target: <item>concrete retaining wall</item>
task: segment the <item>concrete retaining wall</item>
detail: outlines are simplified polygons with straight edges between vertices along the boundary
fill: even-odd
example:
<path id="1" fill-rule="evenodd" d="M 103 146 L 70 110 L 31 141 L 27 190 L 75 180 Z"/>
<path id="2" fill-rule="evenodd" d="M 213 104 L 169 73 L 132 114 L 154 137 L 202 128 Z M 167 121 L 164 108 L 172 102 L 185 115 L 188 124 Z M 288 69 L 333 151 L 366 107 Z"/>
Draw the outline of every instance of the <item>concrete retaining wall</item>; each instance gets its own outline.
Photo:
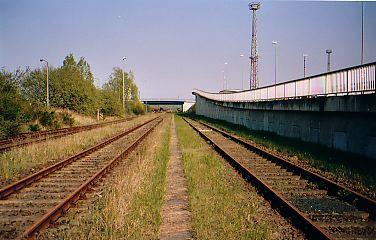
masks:
<path id="1" fill-rule="evenodd" d="M 253 130 L 260 130 L 272 132 L 284 136 L 320 144 L 329 147 L 358 154 L 372 158 L 376 158 L 376 96 L 373 94 L 366 96 L 354 96 L 304 99 L 298 100 L 287 100 L 270 102 L 248 103 L 226 103 L 213 101 L 196 95 L 196 114 L 218 119 L 245 126 Z"/>

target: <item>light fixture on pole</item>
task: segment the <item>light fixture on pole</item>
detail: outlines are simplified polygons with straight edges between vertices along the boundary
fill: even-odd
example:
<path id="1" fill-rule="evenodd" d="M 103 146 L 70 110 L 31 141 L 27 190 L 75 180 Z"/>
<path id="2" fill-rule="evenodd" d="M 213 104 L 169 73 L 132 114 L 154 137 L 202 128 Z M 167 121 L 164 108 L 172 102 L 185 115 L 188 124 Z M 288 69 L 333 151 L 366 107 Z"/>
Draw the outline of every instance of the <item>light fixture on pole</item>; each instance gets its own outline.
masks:
<path id="1" fill-rule="evenodd" d="M 242 71 L 242 91 L 244 88 L 244 64 L 242 60 L 242 58 L 245 56 L 242 54 L 240 54 L 241 63 Z"/>
<path id="2" fill-rule="evenodd" d="M 227 89 L 228 87 L 228 79 L 227 81 L 228 67 L 227 69 L 228 62 L 226 62 L 224 63 L 225 67 L 224 78 L 225 88 L 223 89 Z"/>
<path id="3" fill-rule="evenodd" d="M 331 60 L 330 55 L 332 52 L 332 50 L 331 49 L 327 49 L 326 51 L 327 55 L 327 72 L 330 72 L 331 66 Z"/>
<path id="4" fill-rule="evenodd" d="M 274 65 L 275 65 L 274 74 L 275 82 L 274 80 L 275 86 L 274 85 L 275 93 L 275 99 L 277 96 L 276 97 L 276 92 L 277 76 L 277 46 L 278 42 L 277 41 L 273 41 L 272 44 L 273 46 L 274 44 L 274 51 L 275 49 L 274 54 L 275 52 L 274 57 Z"/>
<path id="5" fill-rule="evenodd" d="M 274 44 L 274 51 L 275 49 L 274 54 L 275 52 L 274 56 L 275 54 L 274 58 L 275 66 L 274 65 L 275 69 L 275 86 L 277 82 L 277 46 L 278 42 L 277 41 L 273 41 L 272 44 L 273 46 Z"/>
<path id="6" fill-rule="evenodd" d="M 123 108 L 125 112 L 125 70 L 122 70 L 122 92 Z M 123 57 L 122 60 L 125 61 L 126 59 L 126 57 Z"/>
<path id="7" fill-rule="evenodd" d="M 306 64 L 307 60 L 306 60 L 308 56 L 307 54 L 303 54 L 303 74 L 305 79 L 306 75 Z"/>
<path id="8" fill-rule="evenodd" d="M 225 89 L 225 84 L 226 80 L 225 71 L 224 70 L 220 71 L 222 72 L 223 78 L 223 85 L 222 83 L 223 87 L 222 87 L 224 91 Z"/>
<path id="9" fill-rule="evenodd" d="M 46 62 L 46 107 L 48 110 L 49 106 L 49 65 L 48 61 L 44 60 L 45 59 L 40 59 L 40 62 Z"/>
<path id="10" fill-rule="evenodd" d="M 361 64 L 364 64 L 364 57 L 365 59 L 364 50 L 364 3 L 362 0 L 362 4 L 361 8 L 362 6 L 361 17 L 362 17 L 361 22 L 362 23 L 361 26 Z"/>

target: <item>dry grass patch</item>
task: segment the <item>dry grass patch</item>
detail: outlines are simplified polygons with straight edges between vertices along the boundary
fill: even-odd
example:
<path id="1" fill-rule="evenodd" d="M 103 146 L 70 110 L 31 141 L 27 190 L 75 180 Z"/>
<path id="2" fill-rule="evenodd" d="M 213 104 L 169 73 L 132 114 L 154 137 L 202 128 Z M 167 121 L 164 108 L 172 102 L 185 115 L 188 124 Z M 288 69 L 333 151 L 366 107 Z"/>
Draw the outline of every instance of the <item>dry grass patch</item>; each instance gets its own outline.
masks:
<path id="1" fill-rule="evenodd" d="M 90 147 L 124 130 L 132 127 L 146 120 L 151 118 L 151 116 L 143 116 L 126 122 L 78 133 L 65 137 L 41 142 L 14 149 L 6 152 L 0 153 L 0 186 L 4 186 L 12 181 L 37 170 L 45 166 L 56 162 Z"/>
<path id="2" fill-rule="evenodd" d="M 65 112 L 71 114 L 75 121 L 74 120 L 74 124 L 75 126 L 84 125 L 94 124 L 98 123 L 97 120 L 96 116 L 90 116 L 82 114 L 72 111 L 68 109 L 63 109 L 55 108 L 54 111 L 59 112 Z M 119 117 L 110 116 L 106 116 L 105 121 L 111 121 L 119 119 Z"/>
<path id="3" fill-rule="evenodd" d="M 145 143 L 138 147 L 135 153 L 118 165 L 114 171 L 103 183 L 104 185 L 100 191 L 95 191 L 92 201 L 84 201 L 83 203 L 86 210 L 81 212 L 71 211 L 69 215 L 62 220 L 64 224 L 57 228 L 48 230 L 42 237 L 42 239 L 157 239 L 159 227 L 161 223 L 160 210 L 163 200 L 166 172 L 169 155 L 170 118 L 162 123 L 155 131 L 152 135 L 147 138 Z"/>

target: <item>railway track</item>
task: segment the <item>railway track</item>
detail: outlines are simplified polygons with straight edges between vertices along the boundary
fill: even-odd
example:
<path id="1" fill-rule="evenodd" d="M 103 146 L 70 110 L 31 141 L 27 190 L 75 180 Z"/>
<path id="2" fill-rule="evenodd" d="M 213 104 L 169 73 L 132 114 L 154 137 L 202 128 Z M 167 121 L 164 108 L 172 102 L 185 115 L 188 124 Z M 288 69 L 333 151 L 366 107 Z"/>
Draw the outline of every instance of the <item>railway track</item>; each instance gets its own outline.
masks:
<path id="1" fill-rule="evenodd" d="M 0 239 L 32 239 L 36 237 L 38 233 L 54 222 L 81 198 L 84 197 L 86 191 L 90 190 L 91 186 L 102 177 L 119 161 L 127 156 L 163 119 L 159 116 L 125 131 L 108 140 L 78 154 L 40 171 L 0 190 Z"/>
<path id="2" fill-rule="evenodd" d="M 58 129 L 54 130 L 50 130 L 34 132 L 23 133 L 10 138 L 0 140 L 0 152 L 7 151 L 17 147 L 23 146 L 34 143 L 51 139 L 62 137 L 84 131 L 92 130 L 93 129 L 107 126 L 112 124 L 116 124 L 131 120 L 135 117 L 129 118 L 94 124 L 79 126 Z"/>
<path id="3" fill-rule="evenodd" d="M 311 239 L 376 239 L 376 201 L 368 198 L 328 179 L 296 165 L 270 152 L 262 150 L 248 141 L 202 122 L 183 119 L 202 137 L 213 145 L 215 149 L 219 153 L 250 182 L 254 184 L 273 205 L 277 207 L 284 216 L 289 218 Z"/>

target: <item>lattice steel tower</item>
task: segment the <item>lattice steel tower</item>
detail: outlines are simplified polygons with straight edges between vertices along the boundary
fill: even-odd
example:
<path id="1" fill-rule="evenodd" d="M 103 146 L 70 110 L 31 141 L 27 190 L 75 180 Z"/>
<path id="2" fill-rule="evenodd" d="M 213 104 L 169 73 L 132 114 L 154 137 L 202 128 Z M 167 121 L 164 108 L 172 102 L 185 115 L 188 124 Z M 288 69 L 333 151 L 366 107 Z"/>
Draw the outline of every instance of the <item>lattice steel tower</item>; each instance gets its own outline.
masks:
<path id="1" fill-rule="evenodd" d="M 256 2 L 258 3 L 251 3 L 249 4 L 249 8 L 252 12 L 253 17 L 252 24 L 252 32 L 250 62 L 250 89 L 254 89 L 258 87 L 259 86 L 258 75 L 258 63 L 257 44 L 257 40 L 256 17 L 256 11 L 261 7 L 260 3 Z"/>

